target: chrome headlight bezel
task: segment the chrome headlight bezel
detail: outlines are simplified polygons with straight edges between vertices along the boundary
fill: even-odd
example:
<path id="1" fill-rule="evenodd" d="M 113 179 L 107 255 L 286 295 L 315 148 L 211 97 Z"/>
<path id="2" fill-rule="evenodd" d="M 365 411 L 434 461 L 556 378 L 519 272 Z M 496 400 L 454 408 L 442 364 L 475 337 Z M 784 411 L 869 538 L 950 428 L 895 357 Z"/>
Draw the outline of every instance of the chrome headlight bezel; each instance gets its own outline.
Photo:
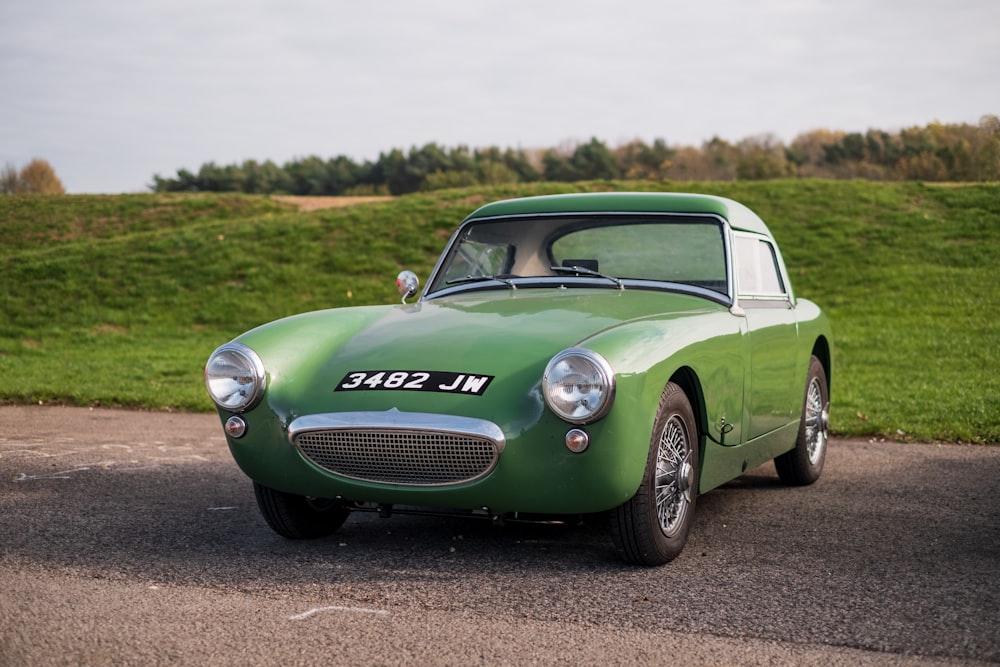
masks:
<path id="1" fill-rule="evenodd" d="M 235 413 L 242 413 L 256 406 L 263 394 L 266 386 L 266 374 L 264 366 L 260 358 L 255 351 L 242 343 L 228 343 L 216 349 L 209 358 L 204 369 L 205 386 L 210 397 L 220 409 Z"/>
<path id="2" fill-rule="evenodd" d="M 576 425 L 589 424 L 606 416 L 613 404 L 615 392 L 615 375 L 610 363 L 599 354 L 591 350 L 575 347 L 564 350 L 553 357 L 546 366 L 541 385 L 545 403 L 554 414 L 563 420 Z"/>

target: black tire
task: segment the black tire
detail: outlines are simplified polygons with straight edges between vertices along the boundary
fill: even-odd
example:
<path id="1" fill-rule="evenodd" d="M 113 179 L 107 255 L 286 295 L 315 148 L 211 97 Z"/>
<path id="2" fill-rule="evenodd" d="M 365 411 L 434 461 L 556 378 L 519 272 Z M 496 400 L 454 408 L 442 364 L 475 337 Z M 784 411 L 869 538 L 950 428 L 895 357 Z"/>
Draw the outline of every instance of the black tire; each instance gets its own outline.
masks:
<path id="1" fill-rule="evenodd" d="M 626 562 L 647 566 L 663 565 L 677 557 L 685 545 L 692 522 L 698 490 L 699 440 L 697 427 L 690 401 L 678 385 L 669 383 L 661 396 L 652 434 L 646 467 L 638 490 L 633 497 L 611 512 L 611 530 L 616 552 Z"/>
<path id="2" fill-rule="evenodd" d="M 351 510 L 340 500 L 312 498 L 281 492 L 255 482 L 253 484 L 258 505 L 262 515 L 270 527 L 281 536 L 291 539 L 309 539 L 327 536 L 337 531 L 343 524 Z"/>
<path id="3" fill-rule="evenodd" d="M 799 430 L 795 448 L 775 458 L 774 463 L 779 477 L 784 484 L 792 486 L 802 486 L 814 483 L 820 476 L 824 464 L 828 441 L 829 417 L 829 392 L 826 374 L 821 362 L 814 355 L 810 360 Z"/>

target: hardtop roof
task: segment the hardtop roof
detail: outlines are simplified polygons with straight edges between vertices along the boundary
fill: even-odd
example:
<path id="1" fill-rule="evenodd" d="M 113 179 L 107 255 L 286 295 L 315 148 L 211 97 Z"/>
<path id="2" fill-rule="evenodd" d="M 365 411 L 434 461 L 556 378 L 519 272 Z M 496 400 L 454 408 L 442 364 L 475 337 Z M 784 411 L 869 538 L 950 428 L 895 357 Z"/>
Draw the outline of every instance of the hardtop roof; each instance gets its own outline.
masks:
<path id="1" fill-rule="evenodd" d="M 467 216 L 466 220 L 510 216 L 521 216 L 537 214 L 547 215 L 566 213 L 692 213 L 715 214 L 727 220 L 734 229 L 759 233 L 771 236 L 769 229 L 760 217 L 743 204 L 727 198 L 711 195 L 687 193 L 639 192 L 608 192 L 604 193 L 582 193 L 549 195 L 503 200 L 484 205 Z"/>

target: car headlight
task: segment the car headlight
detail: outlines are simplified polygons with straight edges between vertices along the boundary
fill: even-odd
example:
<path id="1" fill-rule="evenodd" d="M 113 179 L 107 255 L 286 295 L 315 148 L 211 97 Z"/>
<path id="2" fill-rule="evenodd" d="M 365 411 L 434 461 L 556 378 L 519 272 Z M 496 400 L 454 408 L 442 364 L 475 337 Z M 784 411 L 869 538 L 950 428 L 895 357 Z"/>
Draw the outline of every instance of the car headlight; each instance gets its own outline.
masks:
<path id="1" fill-rule="evenodd" d="M 545 370 L 542 383 L 542 390 L 547 406 L 560 418 L 574 424 L 583 424 L 595 421 L 607 414 L 613 401 L 615 390 L 614 373 L 609 363 L 600 355 L 590 350 L 579 348 L 568 348 L 551 359 Z"/>
<path id="2" fill-rule="evenodd" d="M 266 380 L 264 367 L 258 355 L 251 348 L 239 343 L 229 343 L 220 347 L 210 356 L 204 371 L 206 389 L 212 399 L 220 408 L 234 412 L 242 412 L 254 406 L 259 400 L 265 388 Z"/>

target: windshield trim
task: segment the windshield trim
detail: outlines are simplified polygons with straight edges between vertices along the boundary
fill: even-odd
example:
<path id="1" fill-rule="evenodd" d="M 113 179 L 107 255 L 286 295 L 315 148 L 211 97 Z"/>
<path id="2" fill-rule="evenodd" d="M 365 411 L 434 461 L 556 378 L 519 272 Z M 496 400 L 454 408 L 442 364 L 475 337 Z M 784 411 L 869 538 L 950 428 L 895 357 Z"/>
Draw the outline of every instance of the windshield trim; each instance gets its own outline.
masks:
<path id="1" fill-rule="evenodd" d="M 475 292 L 500 291 L 515 296 L 520 290 L 531 289 L 551 289 L 555 290 L 588 289 L 597 289 L 621 292 L 617 285 L 603 278 L 587 276 L 534 276 L 507 279 L 517 287 L 513 289 L 509 285 L 495 281 L 473 282 L 453 285 L 440 289 L 422 297 L 420 301 L 431 301 L 442 298 Z M 670 293 L 677 293 L 704 298 L 730 308 L 734 302 L 730 296 L 707 288 L 683 283 L 625 278 L 621 280 L 626 290 L 655 291 Z"/>
<path id="2" fill-rule="evenodd" d="M 443 286 L 431 291 L 431 286 L 435 285 L 452 248 L 465 234 L 468 227 L 472 225 L 507 220 L 554 218 L 626 218 L 707 219 L 719 224 L 722 238 L 726 273 L 726 294 L 691 284 L 643 279 L 621 278 L 621 283 L 628 288 L 686 293 L 707 298 L 712 301 L 731 307 L 735 302 L 735 278 L 733 274 L 732 227 L 727 219 L 715 213 L 709 212 L 641 211 L 603 211 L 575 212 L 547 212 L 512 214 L 466 218 L 453 233 L 438 258 L 421 292 L 419 301 L 427 301 L 443 296 L 464 292 L 502 289 L 510 291 L 512 286 L 508 283 L 482 282 Z M 503 276 L 505 280 L 513 282 L 518 287 L 545 287 L 561 283 L 619 289 L 616 285 L 602 278 L 590 277 L 544 276 L 521 277 Z"/>

